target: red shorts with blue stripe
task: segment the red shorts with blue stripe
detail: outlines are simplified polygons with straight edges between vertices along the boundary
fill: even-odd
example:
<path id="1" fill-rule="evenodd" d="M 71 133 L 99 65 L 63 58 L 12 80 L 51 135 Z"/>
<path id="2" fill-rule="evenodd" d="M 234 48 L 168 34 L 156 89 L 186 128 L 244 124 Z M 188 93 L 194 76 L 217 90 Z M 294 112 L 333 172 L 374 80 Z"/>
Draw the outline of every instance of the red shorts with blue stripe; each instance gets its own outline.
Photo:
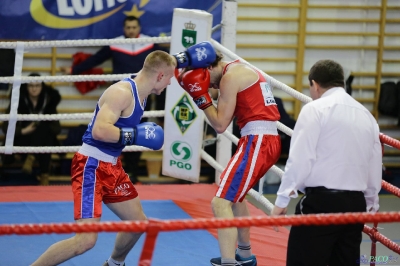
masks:
<path id="1" fill-rule="evenodd" d="M 223 198 L 232 202 L 242 202 L 248 192 L 265 174 L 279 159 L 281 151 L 281 143 L 279 135 L 248 135 L 240 138 L 236 152 L 230 160 L 227 166 L 221 175 L 220 184 L 215 197 Z"/>
<path id="2" fill-rule="evenodd" d="M 102 201 L 106 204 L 111 203 L 121 202 L 136 198 L 138 194 L 128 176 L 123 169 L 121 161 L 118 157 L 117 163 L 114 165 L 108 162 L 104 162 L 97 159 L 76 153 L 73 158 L 71 167 L 73 198 L 74 196 L 74 218 L 75 220 L 87 218 L 100 218 L 102 213 Z"/>

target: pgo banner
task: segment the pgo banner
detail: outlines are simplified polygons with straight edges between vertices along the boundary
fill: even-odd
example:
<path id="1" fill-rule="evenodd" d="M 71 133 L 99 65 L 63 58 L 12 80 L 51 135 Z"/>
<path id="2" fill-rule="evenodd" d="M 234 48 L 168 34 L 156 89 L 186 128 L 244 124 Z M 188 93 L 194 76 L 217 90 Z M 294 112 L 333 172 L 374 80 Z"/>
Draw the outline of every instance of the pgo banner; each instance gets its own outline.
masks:
<path id="1" fill-rule="evenodd" d="M 166 100 L 164 122 L 164 129 L 165 133 L 164 142 L 162 172 L 165 175 L 174 177 L 194 182 L 199 182 L 201 163 L 201 159 L 200 155 L 203 136 L 204 113 L 197 106 L 189 95 L 185 92 L 174 78 L 166 91 Z M 200 42 L 210 40 L 213 16 L 207 12 L 196 10 L 191 10 L 176 8 L 174 14 L 170 52 L 173 54 L 183 51 L 188 47 Z"/>
<path id="2" fill-rule="evenodd" d="M 109 39 L 123 35 L 123 22 L 126 16 L 136 16 L 141 20 L 142 33 L 151 36 L 170 35 L 174 8 L 197 9 L 212 13 L 215 26 L 221 22 L 222 14 L 222 0 L 204 0 L 200 1 L 182 0 L 170 0 L 166 1 L 156 0 L 30 0 L 1 0 L 0 9 L 0 39 L 7 40 L 61 40 L 84 39 Z M 212 38 L 219 40 L 220 34 L 216 33 Z M 196 37 L 191 35 L 190 29 L 187 37 Z"/>

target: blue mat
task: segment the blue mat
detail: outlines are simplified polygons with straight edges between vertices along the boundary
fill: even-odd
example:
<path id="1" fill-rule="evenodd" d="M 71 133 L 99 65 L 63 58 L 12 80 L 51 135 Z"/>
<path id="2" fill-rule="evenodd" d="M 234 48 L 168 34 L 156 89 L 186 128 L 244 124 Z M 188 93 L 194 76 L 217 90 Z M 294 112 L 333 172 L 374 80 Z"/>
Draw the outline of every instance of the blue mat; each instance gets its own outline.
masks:
<path id="1" fill-rule="evenodd" d="M 217 239 L 205 230 L 182 230 L 184 231 L 166 232 L 159 234 L 153 255 L 152 266 L 161 265 L 165 266 L 194 265 L 198 266 L 209 265 L 210 258 L 219 256 L 219 249 Z M 22 203 L 0 203 L 0 224 L 39 223 L 60 223 L 73 222 L 73 202 L 37 202 L 31 203 L 24 202 Z M 0 237 L 0 265 L 28 265 L 36 259 L 51 245 L 56 242 L 73 236 L 73 234 L 51 234 L 49 235 L 39 235 L 21 236 L 13 235 Z M 102 265 L 112 252 L 116 233 L 100 233 L 95 247 L 91 250 L 60 265 L 67 266 Z M 159 200 L 155 201 L 142 201 L 144 211 L 149 218 L 168 219 L 188 219 L 192 218 L 171 200 Z M 145 233 L 129 254 L 126 260 L 126 266 L 137 266 L 145 238 Z M 119 221 L 118 217 L 113 214 L 107 207 L 103 205 L 103 214 L 102 221 Z"/>

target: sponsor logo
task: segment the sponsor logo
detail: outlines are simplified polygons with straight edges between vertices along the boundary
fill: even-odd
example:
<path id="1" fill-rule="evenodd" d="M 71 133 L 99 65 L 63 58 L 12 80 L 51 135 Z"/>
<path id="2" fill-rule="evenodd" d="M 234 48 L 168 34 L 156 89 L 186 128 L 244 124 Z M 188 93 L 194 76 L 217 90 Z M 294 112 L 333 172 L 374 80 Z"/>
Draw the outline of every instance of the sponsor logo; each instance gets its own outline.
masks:
<path id="1" fill-rule="evenodd" d="M 132 132 L 128 131 L 124 131 L 126 132 L 123 132 L 124 142 L 124 144 L 128 144 L 132 143 L 133 139 Z"/>
<path id="2" fill-rule="evenodd" d="M 171 113 L 174 118 L 176 123 L 180 130 L 183 135 L 186 131 L 195 120 L 197 116 L 195 111 L 186 93 L 185 93 L 182 97 L 177 103 L 171 110 Z"/>
<path id="3" fill-rule="evenodd" d="M 191 158 L 192 154 L 192 149 L 190 145 L 185 142 L 177 141 L 175 141 L 171 146 L 171 153 L 173 157 L 177 160 L 182 161 L 187 161 Z"/>
<path id="4" fill-rule="evenodd" d="M 155 128 L 152 126 L 146 126 L 145 129 L 145 138 L 148 139 L 155 139 L 156 135 L 155 132 Z"/>
<path id="5" fill-rule="evenodd" d="M 190 21 L 184 24 L 185 29 L 182 30 L 182 38 L 181 42 L 184 47 L 187 48 L 195 44 L 196 43 L 197 31 L 195 31 L 196 25 Z"/>
<path id="6" fill-rule="evenodd" d="M 180 53 L 175 56 L 176 58 L 179 62 L 181 64 L 185 63 L 187 61 L 187 57 L 186 57 L 185 53 Z"/>
<path id="7" fill-rule="evenodd" d="M 237 261 L 238 265 L 245 265 L 245 264 L 253 262 L 253 260 L 247 260 L 245 261 Z"/>
<path id="8" fill-rule="evenodd" d="M 205 97 L 203 96 L 201 97 L 200 97 L 195 100 L 194 100 L 196 104 L 196 105 L 200 107 L 201 105 L 206 104 L 207 101 Z"/>
<path id="9" fill-rule="evenodd" d="M 173 142 L 170 148 L 170 151 L 172 156 L 175 160 L 170 159 L 170 166 L 172 167 L 176 167 L 179 169 L 190 171 L 192 169 L 192 165 L 188 162 L 191 158 L 193 153 L 191 147 L 188 143 L 179 141 L 174 141 L 176 142 Z"/>
<path id="10" fill-rule="evenodd" d="M 195 84 L 188 84 L 189 91 L 192 92 L 200 91 L 201 90 L 201 86 L 200 88 L 199 83 L 196 82 Z"/>
<path id="11" fill-rule="evenodd" d="M 131 194 L 132 193 L 127 190 L 130 188 L 130 184 L 128 183 L 123 183 L 125 184 L 121 184 L 117 186 L 114 190 L 114 192 L 116 195 L 127 196 Z"/>
<path id="12" fill-rule="evenodd" d="M 43 3 L 43 0 L 32 0 L 30 4 L 30 12 L 33 19 L 38 23 L 49 28 L 62 29 L 70 29 L 88 26 L 103 20 L 113 15 L 122 9 L 125 5 L 126 0 L 110 0 L 106 1 L 98 0 L 73 1 L 63 0 L 57 0 L 57 14 L 53 14 L 47 10 Z M 79 16 L 89 16 L 91 17 L 79 18 Z M 124 12 L 127 13 L 131 13 L 136 6 L 135 4 L 131 12 Z M 96 13 L 100 13 L 99 15 L 95 15 Z M 121 4 L 118 7 L 117 4 Z"/>
<path id="13" fill-rule="evenodd" d="M 272 93 L 272 90 L 270 86 L 267 82 L 261 82 L 260 85 L 261 90 L 264 100 L 265 106 L 274 105 L 276 104 L 274 97 Z"/>
<path id="14" fill-rule="evenodd" d="M 207 58 L 206 49 L 207 48 L 201 47 L 195 49 L 198 62 L 199 61 L 201 61 Z"/>
<path id="15" fill-rule="evenodd" d="M 388 265 L 393 263 L 397 263 L 399 261 L 399 257 L 397 256 L 390 255 L 378 256 L 368 256 L 365 254 L 364 254 L 360 256 L 360 257 L 356 262 L 360 264 L 364 264 L 371 265 L 369 264 L 382 265 Z"/>
<path id="16" fill-rule="evenodd" d="M 265 103 L 266 105 L 275 104 L 275 99 L 271 98 L 267 99 L 265 99 Z"/>

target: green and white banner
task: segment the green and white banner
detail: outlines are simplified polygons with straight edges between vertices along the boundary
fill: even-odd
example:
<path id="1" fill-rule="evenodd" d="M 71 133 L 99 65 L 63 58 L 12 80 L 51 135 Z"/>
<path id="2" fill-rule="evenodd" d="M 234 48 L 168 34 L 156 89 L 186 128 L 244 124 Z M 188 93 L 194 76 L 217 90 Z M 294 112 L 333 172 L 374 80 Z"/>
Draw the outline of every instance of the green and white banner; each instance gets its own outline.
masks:
<path id="1" fill-rule="evenodd" d="M 201 157 L 200 156 L 200 151 L 202 147 L 204 119 L 204 115 L 203 111 L 199 109 L 188 94 L 181 88 L 176 79 L 172 79 L 171 85 L 166 89 L 166 97 L 164 127 L 165 136 L 164 141 L 162 173 L 164 175 L 199 183 Z M 175 8 L 173 16 L 170 52 L 173 54 L 184 51 L 188 47 L 200 42 L 210 40 L 211 36 L 212 22 L 213 15 L 204 11 L 187 9 Z"/>

